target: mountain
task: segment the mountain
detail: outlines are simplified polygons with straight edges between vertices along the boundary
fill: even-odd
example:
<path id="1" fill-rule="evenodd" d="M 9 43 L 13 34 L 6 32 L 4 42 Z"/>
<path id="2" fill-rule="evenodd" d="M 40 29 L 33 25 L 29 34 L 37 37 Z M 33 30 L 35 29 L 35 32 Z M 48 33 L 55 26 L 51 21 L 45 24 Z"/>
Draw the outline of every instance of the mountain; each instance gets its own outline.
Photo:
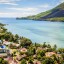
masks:
<path id="1" fill-rule="evenodd" d="M 42 12 L 36 15 L 26 17 L 26 19 L 39 20 L 44 20 L 57 21 L 64 21 L 64 2 L 62 3 L 56 7 L 52 9 L 45 12 Z M 24 17 L 24 19 L 25 19 L 25 18 Z"/>

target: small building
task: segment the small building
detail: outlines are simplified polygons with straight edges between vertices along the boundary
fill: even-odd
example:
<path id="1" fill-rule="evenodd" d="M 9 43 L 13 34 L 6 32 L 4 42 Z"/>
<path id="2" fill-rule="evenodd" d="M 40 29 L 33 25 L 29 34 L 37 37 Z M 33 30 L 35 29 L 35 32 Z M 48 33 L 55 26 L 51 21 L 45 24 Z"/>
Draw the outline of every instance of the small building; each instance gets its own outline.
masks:
<path id="1" fill-rule="evenodd" d="M 20 45 L 21 44 L 13 43 L 11 44 L 14 46 L 19 47 Z"/>
<path id="2" fill-rule="evenodd" d="M 0 53 L 5 52 L 6 46 L 2 44 L 2 41 L 0 39 Z"/>
<path id="3" fill-rule="evenodd" d="M 3 43 L 3 44 L 7 45 L 7 46 L 11 44 L 13 42 L 9 42 L 4 40 Z"/>
<path id="4" fill-rule="evenodd" d="M 47 52 L 45 53 L 46 57 L 51 57 L 52 55 L 56 55 L 56 53 L 54 52 Z"/>
<path id="5" fill-rule="evenodd" d="M 34 56 L 33 54 L 33 58 L 37 58 L 37 57 L 36 53 Z"/>
<path id="6" fill-rule="evenodd" d="M 18 62 L 17 61 L 13 61 L 12 59 L 11 63 L 8 64 L 18 64 Z"/>
<path id="7" fill-rule="evenodd" d="M 38 47 L 37 50 L 43 50 L 43 48 L 42 47 Z"/>
<path id="8" fill-rule="evenodd" d="M 37 60 L 34 60 L 34 64 L 41 64 L 41 62 Z"/>
<path id="9" fill-rule="evenodd" d="M 57 57 L 62 57 L 61 54 L 56 54 Z"/>
<path id="10" fill-rule="evenodd" d="M 22 59 L 27 57 L 27 55 L 25 54 L 21 55 L 22 56 L 18 55 L 17 55 L 16 59 L 19 61 Z"/>
<path id="11" fill-rule="evenodd" d="M 5 45 L 1 43 L 0 44 L 0 57 L 7 57 L 8 56 L 7 52 L 6 45 Z"/>
<path id="12" fill-rule="evenodd" d="M 10 54 L 14 53 L 12 52 L 17 52 L 17 49 L 10 49 Z"/>
<path id="13" fill-rule="evenodd" d="M 21 48 L 20 51 L 23 52 L 27 52 L 27 49 L 25 48 Z"/>
<path id="14" fill-rule="evenodd" d="M 36 51 L 36 54 L 39 50 L 43 50 L 43 48 L 42 47 L 38 47 Z"/>
<path id="15" fill-rule="evenodd" d="M 7 55 L 6 50 L 6 46 L 4 45 L 0 45 L 0 57 L 6 57 Z"/>
<path id="16" fill-rule="evenodd" d="M 15 59 L 14 61 L 12 57 L 7 57 L 9 58 L 3 58 L 7 61 L 8 61 L 9 64 L 18 64 L 18 63 Z"/>

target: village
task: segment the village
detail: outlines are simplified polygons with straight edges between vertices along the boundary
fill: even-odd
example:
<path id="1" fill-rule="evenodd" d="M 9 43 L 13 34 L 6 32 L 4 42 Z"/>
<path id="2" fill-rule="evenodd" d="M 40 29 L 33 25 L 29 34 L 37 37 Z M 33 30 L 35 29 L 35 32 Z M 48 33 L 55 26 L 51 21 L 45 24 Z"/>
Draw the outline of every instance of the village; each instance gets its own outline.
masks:
<path id="1" fill-rule="evenodd" d="M 64 48 L 57 48 L 57 46 L 56 45 L 52 46 L 50 44 L 46 44 L 46 42 L 45 42 L 42 44 L 34 43 L 29 39 L 24 37 L 20 37 L 16 34 L 17 35 L 14 35 L 10 32 L 7 31 L 7 29 L 5 29 L 3 24 L 0 24 L 0 28 L 1 26 L 0 31 L 0 64 L 63 64 L 64 62 Z"/>
<path id="2" fill-rule="evenodd" d="M 19 44 L 15 44 L 15 43 L 9 42 L 4 40 L 4 39 L 3 42 L 0 40 L 0 57 L 5 59 L 4 60 L 8 61 L 8 64 L 21 64 L 21 60 L 23 60 L 23 59 L 28 59 L 27 57 L 29 56 L 27 55 L 28 49 L 24 47 L 19 48 L 20 45 L 20 43 Z M 59 52 L 49 51 L 48 52 L 43 52 L 43 51 L 49 50 L 50 48 L 47 48 L 47 47 L 44 48 L 37 46 L 37 49 L 32 51 L 32 48 L 31 51 L 29 51 L 31 57 L 32 56 L 33 60 L 30 60 L 30 63 L 28 61 L 26 61 L 26 64 L 32 64 L 32 61 L 33 61 L 33 64 L 42 64 L 41 61 L 37 60 L 37 58 L 40 59 L 37 57 L 37 55 L 41 54 L 41 56 L 44 56 L 49 58 L 53 58 L 54 56 L 57 56 L 58 58 L 61 58 L 60 60 L 62 60 L 62 57 L 61 54 Z M 12 46 L 16 46 L 18 48 L 14 49 L 14 48 L 10 48 L 10 43 Z M 32 52 L 34 53 L 31 55 Z M 42 51 L 42 52 L 41 52 Z M 30 52 L 31 52 L 31 53 Z M 30 59 L 31 59 L 31 58 Z"/>

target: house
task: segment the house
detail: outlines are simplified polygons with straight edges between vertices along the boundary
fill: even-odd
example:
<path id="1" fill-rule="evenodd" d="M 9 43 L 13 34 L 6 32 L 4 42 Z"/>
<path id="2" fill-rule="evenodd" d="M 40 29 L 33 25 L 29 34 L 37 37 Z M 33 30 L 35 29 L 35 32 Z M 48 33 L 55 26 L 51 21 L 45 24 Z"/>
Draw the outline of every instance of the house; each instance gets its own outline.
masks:
<path id="1" fill-rule="evenodd" d="M 10 49 L 10 54 L 12 54 L 12 53 L 17 51 L 17 49 Z"/>
<path id="2" fill-rule="evenodd" d="M 11 44 L 13 42 L 10 42 L 3 40 L 3 44 L 7 46 Z"/>
<path id="3" fill-rule="evenodd" d="M 0 57 L 7 57 L 9 53 L 8 50 L 9 52 L 9 48 L 7 51 L 6 45 L 4 45 L 0 40 Z"/>
<path id="4" fill-rule="evenodd" d="M 20 56 L 22 57 L 20 58 L 23 58 L 28 57 L 26 56 L 28 55 L 24 54 Z"/>
<path id="5" fill-rule="evenodd" d="M 43 48 L 42 47 L 38 47 L 37 50 L 43 50 Z"/>
<path id="6" fill-rule="evenodd" d="M 34 64 L 41 64 L 41 62 L 37 60 L 34 60 Z"/>
<path id="7" fill-rule="evenodd" d="M 27 52 L 27 49 L 25 48 L 21 48 L 20 51 L 23 52 Z"/>
<path id="8" fill-rule="evenodd" d="M 6 48 L 6 46 L 1 44 L 0 45 L 0 57 L 7 57 Z"/>
<path id="9" fill-rule="evenodd" d="M 19 62 L 21 60 L 21 56 L 19 55 L 17 55 L 16 58 Z"/>
<path id="10" fill-rule="evenodd" d="M 19 61 L 22 59 L 27 57 L 27 55 L 25 54 L 21 55 L 22 56 L 18 55 L 17 55 L 16 59 Z"/>
<path id="11" fill-rule="evenodd" d="M 4 52 L 2 53 L 6 52 L 6 46 L 4 45 L 0 45 L 0 53 L 1 53 Z"/>
<path id="12" fill-rule="evenodd" d="M 0 39 L 0 53 L 4 53 L 6 48 L 6 46 L 2 44 L 2 41 Z"/>
<path id="13" fill-rule="evenodd" d="M 19 47 L 20 45 L 21 44 L 13 43 L 11 44 L 14 46 Z"/>
<path id="14" fill-rule="evenodd" d="M 0 57 L 7 57 L 7 53 L 0 53 Z"/>
<path id="15" fill-rule="evenodd" d="M 36 53 L 34 56 L 33 54 L 33 58 L 36 58 L 37 57 Z"/>
<path id="16" fill-rule="evenodd" d="M 36 51 L 36 54 L 39 50 L 43 50 L 43 48 L 42 47 L 38 47 Z"/>
<path id="17" fill-rule="evenodd" d="M 56 55 L 56 53 L 54 52 L 47 52 L 45 53 L 46 57 L 51 57 L 52 55 Z"/>
<path id="18" fill-rule="evenodd" d="M 44 48 L 43 49 L 43 50 L 47 50 L 50 49 L 46 47 Z"/>
<path id="19" fill-rule="evenodd" d="M 14 61 L 12 57 L 7 57 L 9 58 L 3 58 L 7 61 L 8 61 L 9 64 L 18 64 L 18 63 L 15 59 Z"/>
<path id="20" fill-rule="evenodd" d="M 61 54 L 56 54 L 57 57 L 62 57 Z"/>

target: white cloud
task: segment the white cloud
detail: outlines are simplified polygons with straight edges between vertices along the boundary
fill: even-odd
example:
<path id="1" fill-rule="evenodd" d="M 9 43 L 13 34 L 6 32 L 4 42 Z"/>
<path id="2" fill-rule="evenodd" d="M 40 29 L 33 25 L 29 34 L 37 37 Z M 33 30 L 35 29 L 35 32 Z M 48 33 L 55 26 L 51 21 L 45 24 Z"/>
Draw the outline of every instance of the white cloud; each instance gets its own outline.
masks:
<path id="1" fill-rule="evenodd" d="M 30 13 L 32 12 L 0 12 L 0 17 L 16 17 L 14 18 L 19 17 L 25 17 L 31 15 L 38 14 L 35 12 Z"/>
<path id="2" fill-rule="evenodd" d="M 0 3 L 0 4 L 4 4 L 13 5 L 19 5 L 15 3 L 9 3 L 11 2 L 7 3 Z"/>
<path id="3" fill-rule="evenodd" d="M 46 4 L 42 4 L 44 5 L 39 5 L 35 7 L 11 7 L 3 9 L 7 11 L 6 12 L 4 11 L 0 11 L 0 17 L 25 17 L 26 16 L 38 14 L 38 13 L 43 12 L 50 9 L 51 8 L 50 5 Z M 17 1 L 19 0 L 15 0 Z M 11 0 L 11 1 L 12 1 L 13 0 Z M 8 1 L 8 3 L 9 3 L 9 2 Z"/>
<path id="4" fill-rule="evenodd" d="M 19 8 L 15 7 L 17 8 L 13 7 L 11 8 L 7 8 L 7 9 L 19 11 L 24 11 L 22 12 L 26 11 L 30 12 L 37 11 L 39 9 L 37 8 L 27 7 L 23 8 Z"/>
<path id="5" fill-rule="evenodd" d="M 48 4 L 42 4 L 44 5 L 40 5 L 39 7 L 44 8 L 49 8 L 51 6 Z"/>
<path id="6" fill-rule="evenodd" d="M 16 7 L 12 7 L 6 9 L 10 10 L 18 11 L 29 12 L 38 12 L 36 11 L 40 10 L 44 11 L 50 9 L 52 7 L 48 4 L 42 4 L 44 5 L 39 5 L 36 7 L 20 7 L 22 8 Z"/>
<path id="7" fill-rule="evenodd" d="M 63 4 L 64 0 L 59 0 L 61 4 L 62 2 Z"/>
<path id="8" fill-rule="evenodd" d="M 18 15 L 18 17 L 23 15 L 24 14 L 13 12 L 0 12 L 0 17 L 17 17 Z"/>
<path id="9" fill-rule="evenodd" d="M 0 17 L 25 17 L 25 16 L 35 15 L 41 12 L 43 12 L 49 9 L 49 5 L 40 5 L 36 7 L 24 7 L 24 8 L 19 8 L 19 7 L 11 7 L 11 8 L 6 8 L 6 10 L 9 10 L 5 12 L 5 11 L 2 12 L 2 11 L 0 11 Z M 10 10 L 10 11 L 9 11 Z"/>
<path id="10" fill-rule="evenodd" d="M 48 8 L 44 9 L 46 8 L 42 8 L 36 7 L 38 8 L 33 7 L 35 8 L 31 7 L 33 8 L 27 7 L 29 8 L 25 7 L 27 8 L 8 8 L 6 9 L 11 11 L 5 11 L 7 12 L 2 11 L 4 12 L 1 11 L 0 13 L 0 17 L 24 17 L 32 15 L 35 15 L 41 12 L 43 12 L 47 10 L 48 10 Z"/>
<path id="11" fill-rule="evenodd" d="M 4 4 L 13 5 L 18 5 L 16 2 L 21 0 L 0 0 L 0 4 Z"/>

